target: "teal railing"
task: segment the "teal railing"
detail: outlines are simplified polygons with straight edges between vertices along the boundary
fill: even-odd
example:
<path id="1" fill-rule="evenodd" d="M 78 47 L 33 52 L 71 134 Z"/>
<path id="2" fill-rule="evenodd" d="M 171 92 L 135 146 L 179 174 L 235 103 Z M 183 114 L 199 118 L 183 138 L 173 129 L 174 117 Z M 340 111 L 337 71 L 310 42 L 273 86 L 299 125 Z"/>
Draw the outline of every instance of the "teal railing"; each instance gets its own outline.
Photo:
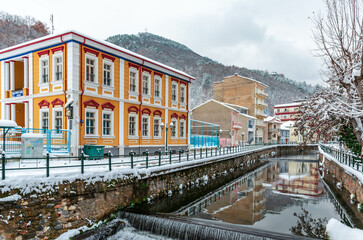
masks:
<path id="1" fill-rule="evenodd" d="M 68 130 L 47 129 L 25 128 L 14 128 L 9 130 L 6 134 L 5 139 L 5 149 L 2 149 L 8 154 L 21 153 L 21 135 L 24 133 L 37 133 L 43 135 L 43 140 L 44 150 L 50 153 L 69 153 L 71 144 L 71 132 Z M 3 143 L 3 137 L 4 131 L 0 137 L 1 147 Z"/>
<path id="2" fill-rule="evenodd" d="M 100 156 L 90 156 L 86 155 L 82 152 L 80 156 L 74 157 L 51 157 L 49 153 L 47 153 L 45 158 L 38 159 L 30 158 L 22 158 L 18 160 L 20 162 L 13 162 L 7 163 L 8 159 L 4 153 L 1 155 L 1 167 L 2 179 L 4 179 L 10 172 L 21 171 L 16 175 L 25 176 L 28 171 L 33 176 L 37 174 L 44 176 L 49 177 L 51 170 L 57 170 L 57 175 L 59 173 L 59 169 L 64 169 L 77 168 L 78 170 L 73 172 L 76 174 L 79 173 L 84 174 L 86 169 L 94 168 L 92 169 L 97 172 L 103 169 L 110 171 L 115 168 L 119 169 L 146 168 L 192 161 L 204 159 L 208 160 L 215 157 L 219 157 L 242 154 L 249 151 L 257 151 L 266 148 L 273 148 L 282 145 L 287 145 L 296 146 L 296 144 L 260 144 L 256 145 L 235 146 L 219 148 L 202 148 L 184 151 L 180 149 L 176 152 L 171 150 L 168 152 L 164 152 L 160 150 L 154 153 L 150 153 L 147 151 L 141 154 L 137 154 L 132 152 L 128 155 L 112 155 L 110 152 L 105 155 L 103 159 L 93 160 L 91 159 L 98 159 Z M 63 173 L 70 173 L 70 169 L 65 171 L 60 171 Z"/>
<path id="3" fill-rule="evenodd" d="M 339 161 L 339 162 L 355 169 L 358 171 L 363 172 L 363 159 L 356 155 L 350 152 L 342 150 L 321 144 L 319 145 L 321 149 L 321 150 L 328 154 L 332 156 Z"/>

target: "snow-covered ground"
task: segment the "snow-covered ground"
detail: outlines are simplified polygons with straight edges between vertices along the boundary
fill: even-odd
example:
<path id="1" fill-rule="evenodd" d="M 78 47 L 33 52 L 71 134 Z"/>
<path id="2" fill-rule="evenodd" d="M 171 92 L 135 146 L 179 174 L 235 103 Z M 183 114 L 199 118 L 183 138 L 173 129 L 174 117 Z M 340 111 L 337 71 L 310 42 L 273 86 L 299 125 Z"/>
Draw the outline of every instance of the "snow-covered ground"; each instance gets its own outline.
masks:
<path id="1" fill-rule="evenodd" d="M 328 223 L 326 227 L 326 231 L 329 236 L 329 240 L 359 240 L 363 239 L 363 230 L 351 228 L 337 220 L 333 218 L 331 218 Z"/>

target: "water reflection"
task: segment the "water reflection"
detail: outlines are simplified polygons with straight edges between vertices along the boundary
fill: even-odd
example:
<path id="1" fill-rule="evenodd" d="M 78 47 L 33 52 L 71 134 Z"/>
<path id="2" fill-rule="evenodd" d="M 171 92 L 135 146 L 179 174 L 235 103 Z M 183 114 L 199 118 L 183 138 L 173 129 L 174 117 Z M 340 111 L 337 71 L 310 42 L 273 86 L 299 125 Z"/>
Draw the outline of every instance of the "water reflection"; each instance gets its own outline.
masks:
<path id="1" fill-rule="evenodd" d="M 324 186 L 320 179 L 318 169 L 318 162 L 288 161 L 273 161 L 247 175 L 235 180 L 226 186 L 185 208 L 180 213 L 184 215 L 193 216 L 201 218 L 214 219 L 229 223 L 247 225 L 268 230 L 290 233 L 289 228 L 297 222 L 297 218 L 293 216 L 294 212 L 301 212 L 302 207 L 311 212 L 313 217 L 327 218 L 334 217 L 340 219 L 334 207 L 327 196 Z"/>

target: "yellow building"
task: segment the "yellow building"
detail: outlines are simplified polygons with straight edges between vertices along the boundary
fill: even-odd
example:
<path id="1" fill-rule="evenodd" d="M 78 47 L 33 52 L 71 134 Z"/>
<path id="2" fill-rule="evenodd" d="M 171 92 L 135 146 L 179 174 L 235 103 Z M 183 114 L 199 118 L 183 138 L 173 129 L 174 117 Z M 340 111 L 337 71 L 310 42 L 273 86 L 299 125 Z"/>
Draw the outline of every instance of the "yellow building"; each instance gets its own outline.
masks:
<path id="1" fill-rule="evenodd" d="M 165 148 L 165 135 L 160 125 L 173 123 L 168 135 L 169 146 L 173 149 L 185 148 L 188 146 L 189 122 L 190 83 L 194 78 L 185 73 L 142 56 L 110 43 L 92 38 L 74 31 L 69 31 L 59 34 L 51 35 L 8 48 L 0 51 L 0 72 L 1 118 L 15 120 L 19 126 L 27 128 L 52 129 L 56 130 L 63 129 L 71 130 L 72 155 L 78 155 L 84 145 L 106 145 L 106 151 L 111 151 L 116 154 L 126 154 L 131 151 L 144 152 L 147 148 L 150 152 Z M 73 108 L 73 117 L 66 118 L 67 107 Z"/>
<path id="2" fill-rule="evenodd" d="M 255 143 L 261 143 L 263 142 L 266 125 L 263 120 L 267 117 L 266 111 L 268 106 L 266 102 L 268 95 L 266 92 L 268 86 L 256 80 L 235 74 L 224 78 L 223 81 L 214 83 L 214 99 L 221 102 L 243 106 L 248 108 L 248 114 L 253 116 L 257 118 L 256 122 Z"/>

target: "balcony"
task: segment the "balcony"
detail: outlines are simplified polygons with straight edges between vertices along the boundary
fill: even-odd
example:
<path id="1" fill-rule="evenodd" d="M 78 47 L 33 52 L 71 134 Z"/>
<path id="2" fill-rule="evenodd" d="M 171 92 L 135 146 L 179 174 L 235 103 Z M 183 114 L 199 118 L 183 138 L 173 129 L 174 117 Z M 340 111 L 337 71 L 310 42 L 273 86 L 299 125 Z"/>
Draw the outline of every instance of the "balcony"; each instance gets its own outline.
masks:
<path id="1" fill-rule="evenodd" d="M 257 88 L 256 90 L 256 94 L 262 96 L 262 97 L 267 98 L 268 96 L 268 94 L 263 90 L 261 90 Z"/>
<path id="2" fill-rule="evenodd" d="M 242 124 L 237 122 L 232 121 L 232 128 L 237 129 L 242 129 Z"/>
<path id="3" fill-rule="evenodd" d="M 264 107 L 268 107 L 267 103 L 265 103 L 265 102 L 261 100 L 257 100 L 256 103 L 257 106 Z"/>

